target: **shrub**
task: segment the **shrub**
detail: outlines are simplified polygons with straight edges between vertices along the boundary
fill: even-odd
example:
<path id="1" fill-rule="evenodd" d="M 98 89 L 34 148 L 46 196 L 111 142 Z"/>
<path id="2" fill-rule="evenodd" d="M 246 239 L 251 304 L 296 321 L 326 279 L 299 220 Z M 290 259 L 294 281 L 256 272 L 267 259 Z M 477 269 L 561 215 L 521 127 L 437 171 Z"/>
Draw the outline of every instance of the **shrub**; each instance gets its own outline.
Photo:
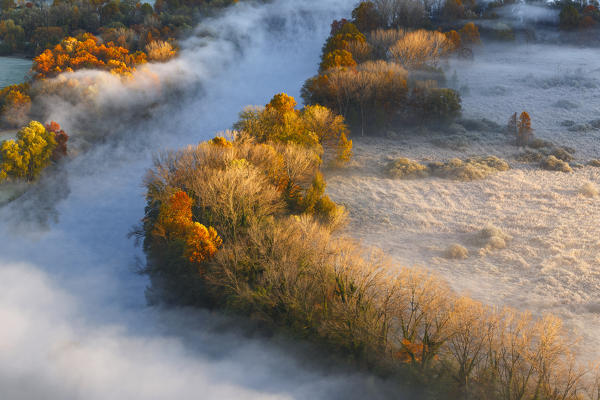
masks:
<path id="1" fill-rule="evenodd" d="M 506 242 L 512 239 L 512 237 L 504 232 L 499 228 L 492 225 L 488 225 L 476 234 L 476 243 L 480 246 L 485 250 L 504 249 L 506 246 Z"/>
<path id="2" fill-rule="evenodd" d="M 552 171 L 569 172 L 573 172 L 570 166 L 567 162 L 560 160 L 553 155 L 548 155 L 540 164 L 541 168 Z"/>
<path id="3" fill-rule="evenodd" d="M 429 175 L 429 171 L 428 167 L 415 161 L 410 160 L 406 158 L 399 158 L 389 162 L 386 167 L 386 172 L 389 176 L 393 178 L 408 179 L 420 178 L 425 177 Z"/>
<path id="4" fill-rule="evenodd" d="M 468 250 L 463 246 L 459 244 L 453 244 L 446 250 L 445 254 L 446 258 L 453 259 L 464 259 L 468 258 L 469 254 Z"/>
<path id="5" fill-rule="evenodd" d="M 537 151 L 526 150 L 522 153 L 521 153 L 516 157 L 517 161 L 529 163 L 537 162 L 541 162 L 544 158 L 544 156 L 541 152 Z"/>
<path id="6" fill-rule="evenodd" d="M 494 156 L 489 156 L 485 157 L 475 157 L 464 160 L 457 159 L 453 159 L 445 163 L 430 163 L 428 166 L 432 175 L 449 179 L 453 179 L 463 181 L 470 181 L 484 178 L 496 172 L 502 171 L 506 171 L 510 168 L 507 162 Z"/>
<path id="7" fill-rule="evenodd" d="M 535 149 L 549 148 L 553 147 L 553 146 L 552 142 L 548 141 L 539 138 L 535 138 L 531 140 L 530 140 L 528 144 L 528 147 Z"/>
<path id="8" fill-rule="evenodd" d="M 590 182 L 586 182 L 581 188 L 579 192 L 585 196 L 589 197 L 593 197 L 598 196 L 599 192 L 598 187 L 592 183 Z"/>
<path id="9" fill-rule="evenodd" d="M 588 165 L 594 167 L 600 167 L 600 159 L 593 159 L 588 162 Z"/>
<path id="10" fill-rule="evenodd" d="M 569 150 L 563 147 L 557 147 L 552 150 L 551 155 L 552 155 L 558 159 L 566 162 L 570 162 L 574 160 L 574 157 Z"/>
<path id="11" fill-rule="evenodd" d="M 427 119 L 439 122 L 447 121 L 459 117 L 461 113 L 461 99 L 459 93 L 452 89 L 443 88 L 415 87 L 411 95 L 410 102 L 412 108 L 422 120 Z"/>

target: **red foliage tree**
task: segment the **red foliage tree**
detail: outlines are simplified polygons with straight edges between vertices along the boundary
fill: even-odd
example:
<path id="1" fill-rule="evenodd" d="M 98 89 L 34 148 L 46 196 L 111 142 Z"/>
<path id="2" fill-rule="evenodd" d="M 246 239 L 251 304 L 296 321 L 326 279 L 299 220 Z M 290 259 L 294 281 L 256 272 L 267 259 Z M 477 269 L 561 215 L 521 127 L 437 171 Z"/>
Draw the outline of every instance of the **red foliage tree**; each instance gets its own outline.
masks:
<path id="1" fill-rule="evenodd" d="M 57 144 L 55 148 L 51 157 L 53 161 L 57 161 L 66 156 L 67 154 L 67 144 L 69 137 L 64 130 L 62 130 L 59 124 L 53 121 L 49 122 L 51 123 L 45 125 L 46 130 L 50 132 L 54 133 L 55 139 Z"/>

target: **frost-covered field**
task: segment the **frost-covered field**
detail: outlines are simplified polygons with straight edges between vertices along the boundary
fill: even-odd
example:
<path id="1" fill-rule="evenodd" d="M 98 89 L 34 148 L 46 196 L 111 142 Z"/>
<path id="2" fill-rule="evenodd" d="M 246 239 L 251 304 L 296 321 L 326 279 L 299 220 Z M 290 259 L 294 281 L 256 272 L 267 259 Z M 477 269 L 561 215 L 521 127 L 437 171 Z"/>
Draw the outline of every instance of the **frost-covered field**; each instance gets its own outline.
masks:
<path id="1" fill-rule="evenodd" d="M 465 132 L 452 126 L 453 134 L 449 137 L 424 135 L 405 137 L 400 130 L 396 139 L 364 139 L 355 141 L 356 164 L 346 174 L 329 176 L 328 190 L 333 199 L 347 205 L 351 214 L 350 232 L 368 244 L 377 245 L 388 251 L 404 265 L 419 265 L 432 269 L 448 279 L 455 288 L 487 303 L 530 310 L 535 313 L 551 312 L 561 316 L 569 327 L 576 328 L 585 340 L 587 357 L 599 359 L 600 353 L 600 197 L 589 197 L 579 193 L 586 183 L 600 188 L 600 168 L 586 166 L 568 174 L 541 170 L 536 165 L 516 162 L 514 157 L 519 151 L 502 132 Z M 600 87 L 597 50 L 531 45 L 513 48 L 490 46 L 479 53 L 473 63 L 453 63 L 450 70 L 456 69 L 460 85 L 468 84 L 469 91 L 463 98 L 464 115 L 469 118 L 487 118 L 504 125 L 512 112 L 526 110 L 530 113 L 537 136 L 575 149 L 576 162 L 582 163 L 600 156 L 600 131 L 584 124 L 598 118 Z M 509 160 L 512 169 L 478 181 L 461 182 L 436 178 L 397 180 L 387 178 L 382 171 L 388 157 L 406 157 L 423 161 L 492 154 Z M 510 237 L 504 249 L 488 249 L 477 234 L 488 225 L 494 225 Z M 469 250 L 469 257 L 463 260 L 449 260 L 443 255 L 451 244 L 460 244 Z M 583 126 L 570 130 L 562 125 L 565 119 Z"/>

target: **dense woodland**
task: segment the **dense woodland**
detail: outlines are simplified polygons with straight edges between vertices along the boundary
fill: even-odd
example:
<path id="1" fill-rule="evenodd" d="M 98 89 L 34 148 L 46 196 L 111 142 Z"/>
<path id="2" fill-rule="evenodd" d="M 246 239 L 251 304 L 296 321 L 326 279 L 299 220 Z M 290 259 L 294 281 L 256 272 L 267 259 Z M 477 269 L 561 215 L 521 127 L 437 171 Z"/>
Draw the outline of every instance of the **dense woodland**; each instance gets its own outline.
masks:
<path id="1" fill-rule="evenodd" d="M 147 205 L 143 224 L 135 233 L 143 240 L 148 262 L 145 270 L 152 282 L 148 298 L 159 301 L 221 309 L 257 320 L 267 329 L 280 331 L 315 342 L 347 358 L 351 362 L 400 381 L 419 398 L 446 399 L 598 399 L 599 381 L 593 379 L 595 371 L 576 364 L 573 338 L 562 327 L 560 319 L 549 315 L 539 318 L 510 309 L 495 309 L 453 292 L 444 281 L 424 271 L 399 267 L 379 252 L 366 249 L 340 233 L 347 212 L 324 194 L 326 184 L 321 169 L 342 168 L 352 157 L 352 144 L 346 136 L 351 128 L 354 134 L 371 134 L 392 125 L 447 122 L 460 114 L 460 96 L 445 86 L 440 64 L 447 56 L 471 56 L 471 48 L 481 43 L 476 25 L 468 22 L 456 30 L 437 30 L 433 19 L 414 17 L 427 15 L 425 3 L 417 11 L 391 7 L 407 2 L 377 1 L 359 3 L 350 20 L 335 21 L 324 47 L 317 77 L 308 79 L 302 91 L 307 107 L 296 111 L 294 99 L 282 93 L 264 107 L 243 109 L 233 131 L 182 151 L 161 154 L 146 179 Z M 512 115 L 508 129 L 520 147 L 533 140 L 529 114 Z"/>
<path id="2" fill-rule="evenodd" d="M 132 52 L 144 51 L 147 45 L 158 40 L 175 43 L 177 39 L 187 34 L 200 19 L 216 10 L 237 2 L 237 0 L 195 0 L 191 1 L 169 0 L 157 0 L 154 5 L 132 0 L 121 1 L 117 0 L 106 1 L 102 0 L 54 1 L 50 4 L 43 2 L 28 2 L 9 0 L 3 0 L 0 6 L 0 54 L 24 54 L 35 56 L 57 45 L 66 37 L 80 38 L 85 32 L 101 38 L 106 43 L 111 42 Z"/>
<path id="3" fill-rule="evenodd" d="M 337 117 L 336 129 L 331 130 L 331 112 L 317 107 L 320 118 L 311 118 L 312 108 L 292 112 L 293 99 L 280 93 L 264 108 L 243 111 L 234 131 L 180 151 L 161 154 L 146 177 L 147 205 L 143 225 L 135 232 L 143 241 L 148 263 L 144 272 L 150 276 L 149 300 L 220 309 L 255 319 L 265 330 L 279 330 L 297 338 L 307 339 L 346 358 L 349 362 L 400 382 L 417 398 L 446 399 L 598 399 L 598 381 L 593 381 L 593 370 L 576 364 L 573 339 L 563 328 L 559 318 L 549 315 L 536 319 L 528 313 L 490 307 L 453 292 L 444 281 L 422 270 L 398 267 L 380 252 L 366 249 L 340 233 L 347 211 L 324 195 L 325 181 L 320 171 L 328 158 L 338 168 L 351 158 L 351 144 L 345 138 L 344 119 Z M 292 135 L 287 134 L 290 120 L 300 123 Z"/>

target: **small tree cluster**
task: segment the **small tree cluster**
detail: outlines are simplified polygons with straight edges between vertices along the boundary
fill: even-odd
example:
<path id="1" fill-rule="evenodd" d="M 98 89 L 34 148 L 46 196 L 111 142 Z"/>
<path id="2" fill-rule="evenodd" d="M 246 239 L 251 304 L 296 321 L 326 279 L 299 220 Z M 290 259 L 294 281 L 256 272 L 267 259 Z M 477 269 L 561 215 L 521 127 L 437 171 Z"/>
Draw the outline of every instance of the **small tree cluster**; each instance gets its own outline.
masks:
<path id="1" fill-rule="evenodd" d="M 510 118 L 507 126 L 507 130 L 510 135 L 514 135 L 516 142 L 516 146 L 526 146 L 530 143 L 533 138 L 533 130 L 531 126 L 531 119 L 529 115 L 526 111 L 523 111 L 518 118 L 515 112 Z"/>
<path id="2" fill-rule="evenodd" d="M 6 140 L 0 144 L 0 182 L 7 179 L 20 179 L 28 181 L 32 181 L 36 179 L 44 168 L 48 166 L 51 162 L 54 151 L 57 145 L 54 133 L 49 131 L 40 123 L 36 121 L 32 121 L 28 126 L 21 128 L 18 132 L 15 140 Z"/>
<path id="3" fill-rule="evenodd" d="M 130 55 L 129 50 L 111 43 L 101 44 L 97 38 L 90 34 L 84 34 L 80 40 L 72 37 L 67 37 L 59 44 L 55 46 L 52 50 L 48 49 L 34 59 L 34 64 L 32 69 L 35 73 L 35 78 L 40 79 L 52 77 L 64 72 L 70 72 L 82 69 L 102 69 L 118 74 L 129 74 L 134 70 L 136 65 L 146 62 L 146 54 L 140 51 Z"/>
<path id="4" fill-rule="evenodd" d="M 273 142 L 298 144 L 315 150 L 319 155 L 325 152 L 326 160 L 338 163 L 345 163 L 351 158 L 352 141 L 347 138 L 348 131 L 343 117 L 334 113 L 329 109 L 320 105 L 307 106 L 300 110 L 295 110 L 296 102 L 294 98 L 284 93 L 280 93 L 274 96 L 272 100 L 263 108 L 248 108 L 241 113 L 239 121 L 235 125 L 235 129 L 245 132 L 262 143 Z"/>
<path id="5" fill-rule="evenodd" d="M 318 75 L 307 80 L 302 89 L 302 96 L 306 104 L 319 104 L 335 110 L 347 120 L 352 128 L 360 131 L 362 136 L 368 131 L 385 129 L 395 122 L 406 122 L 421 123 L 427 120 L 439 121 L 454 118 L 460 114 L 461 106 L 460 96 L 452 89 L 438 88 L 438 84 L 445 81 L 443 73 L 437 66 L 441 59 L 453 51 L 463 49 L 463 43 L 471 44 L 479 40 L 476 26 L 467 24 L 460 32 L 452 31 L 446 34 L 440 32 L 421 29 L 410 31 L 402 29 L 380 29 L 388 26 L 385 15 L 400 15 L 407 2 L 390 1 L 387 5 L 382 2 L 362 2 L 354 9 L 352 23 L 346 20 L 334 21 L 331 28 L 331 34 L 323 48 L 323 53 Z M 359 30 L 358 26 L 370 31 L 366 36 Z"/>

